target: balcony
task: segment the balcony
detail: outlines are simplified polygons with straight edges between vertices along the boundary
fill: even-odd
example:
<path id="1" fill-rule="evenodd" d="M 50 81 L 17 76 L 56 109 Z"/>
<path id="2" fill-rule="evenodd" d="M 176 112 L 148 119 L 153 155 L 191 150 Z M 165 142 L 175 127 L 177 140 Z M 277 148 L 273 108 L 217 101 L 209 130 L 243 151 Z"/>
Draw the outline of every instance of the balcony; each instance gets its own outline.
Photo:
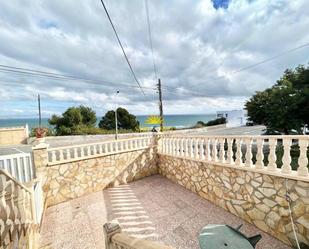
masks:
<path id="1" fill-rule="evenodd" d="M 72 248 L 76 249 L 95 248 L 100 249 L 105 248 L 102 225 L 108 221 L 118 222 L 124 231 L 136 237 L 160 242 L 180 249 L 198 249 L 198 235 L 203 226 L 211 223 L 216 224 L 226 223 L 235 227 L 240 224 L 244 224 L 242 231 L 249 235 L 261 233 L 263 238 L 258 244 L 257 248 L 288 249 L 290 247 L 232 214 L 167 179 L 159 175 L 155 175 L 127 184 L 97 192 L 66 202 L 48 208 L 44 217 L 41 235 L 41 248 Z"/>
<path id="2" fill-rule="evenodd" d="M 196 137 L 170 134 L 157 136 L 146 136 L 88 144 L 51 148 L 42 142 L 33 148 L 34 168 L 19 154 L 19 159 L 7 158 L 2 163 L 4 170 L 0 170 L 1 182 L 0 207 L 7 211 L 1 213 L 1 220 L 5 225 L 0 234 L 2 245 L 9 246 L 13 243 L 26 244 L 31 241 L 29 248 L 94 248 L 106 248 L 102 225 L 108 222 L 118 223 L 122 229 L 121 235 L 126 233 L 141 241 L 150 241 L 175 248 L 191 249 L 198 248 L 198 234 L 206 224 L 227 224 L 235 227 L 244 223 L 242 230 L 246 235 L 262 234 L 262 239 L 255 248 L 291 248 L 296 245 L 295 233 L 299 243 L 309 244 L 309 211 L 308 136 L 226 136 Z M 126 245 L 120 248 L 143 248 Z M 116 239 L 109 243 L 118 244 Z M 33 182 L 38 183 L 32 190 Z M 21 227 L 25 233 L 21 236 Z M 41 222 L 43 210 L 45 211 Z"/>

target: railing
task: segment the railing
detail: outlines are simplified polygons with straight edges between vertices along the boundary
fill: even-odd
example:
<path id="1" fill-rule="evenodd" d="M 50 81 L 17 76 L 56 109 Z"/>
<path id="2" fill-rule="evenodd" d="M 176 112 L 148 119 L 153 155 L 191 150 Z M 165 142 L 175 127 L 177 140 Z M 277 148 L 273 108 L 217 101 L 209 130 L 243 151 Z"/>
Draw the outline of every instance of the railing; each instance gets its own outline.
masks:
<path id="1" fill-rule="evenodd" d="M 220 164 L 242 167 L 245 169 L 252 169 L 261 170 L 269 172 L 274 172 L 286 175 L 293 175 L 309 180 L 308 167 L 308 148 L 309 136 L 206 136 L 197 136 L 193 137 L 185 136 L 164 136 L 160 136 L 158 153 L 204 161 L 214 162 Z"/>
<path id="2" fill-rule="evenodd" d="M 30 181 L 35 177 L 34 170 L 32 161 L 32 157 L 31 153 L 18 153 L 16 154 L 12 154 L 8 155 L 0 156 L 0 169 L 6 170 L 8 172 L 15 178 L 20 182 L 24 183 Z"/>
<path id="3" fill-rule="evenodd" d="M 0 248 L 7 248 L 10 244 L 14 243 L 18 243 L 20 237 L 28 232 L 29 229 L 34 229 L 35 221 L 35 208 L 33 198 L 32 191 L 27 188 L 22 184 L 20 183 L 5 171 L 0 169 Z M 26 247 L 29 248 L 35 248 L 33 247 Z"/>
<path id="4" fill-rule="evenodd" d="M 35 181 L 33 185 L 33 194 L 35 209 L 35 223 L 37 224 L 41 224 L 43 214 L 44 210 L 44 198 L 41 181 Z"/>
<path id="5" fill-rule="evenodd" d="M 48 148 L 48 165 L 51 165 L 75 161 L 107 155 L 136 150 L 139 150 L 147 148 L 153 144 L 153 139 L 152 135 L 147 137 L 141 137 L 109 141 L 94 143 L 78 145 L 61 147 L 53 148 Z"/>

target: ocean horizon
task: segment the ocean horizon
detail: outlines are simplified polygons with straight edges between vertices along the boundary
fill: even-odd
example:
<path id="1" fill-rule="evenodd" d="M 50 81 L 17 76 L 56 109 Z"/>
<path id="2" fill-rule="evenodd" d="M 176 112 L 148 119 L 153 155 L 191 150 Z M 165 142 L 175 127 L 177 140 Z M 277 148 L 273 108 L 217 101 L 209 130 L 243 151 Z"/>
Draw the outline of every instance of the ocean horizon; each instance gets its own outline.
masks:
<path id="1" fill-rule="evenodd" d="M 186 115 L 177 114 L 173 115 L 164 115 L 164 126 L 172 126 L 178 128 L 185 128 L 193 126 L 199 121 L 207 122 L 208 121 L 216 118 L 216 114 L 190 114 Z M 0 119 L 0 127 L 7 127 L 22 126 L 28 124 L 30 130 L 31 129 L 37 127 L 39 122 L 37 118 L 8 118 L 6 119 Z M 140 123 L 140 127 L 152 127 L 152 125 L 145 124 L 146 119 L 150 115 L 136 115 L 137 119 Z M 42 118 L 42 127 L 52 127 L 48 123 L 48 118 Z M 97 117 L 97 126 L 101 118 L 102 117 Z"/>

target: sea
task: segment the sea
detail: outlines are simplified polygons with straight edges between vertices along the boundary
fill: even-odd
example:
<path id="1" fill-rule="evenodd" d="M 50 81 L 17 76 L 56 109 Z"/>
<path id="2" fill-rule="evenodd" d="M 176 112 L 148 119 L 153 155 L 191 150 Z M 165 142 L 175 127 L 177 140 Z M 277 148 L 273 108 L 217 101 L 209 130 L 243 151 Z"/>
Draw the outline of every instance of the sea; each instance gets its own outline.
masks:
<path id="1" fill-rule="evenodd" d="M 208 122 L 207 121 L 217 118 L 215 114 L 194 114 L 192 115 L 164 115 L 164 125 L 166 126 L 180 128 L 185 128 L 194 126 L 198 121 Z M 0 127 L 7 127 L 22 126 L 26 124 L 28 124 L 30 130 L 31 129 L 37 127 L 39 122 L 37 118 L 22 118 L 18 119 L 0 119 Z M 140 116 L 136 116 L 138 120 L 140 123 L 140 127 L 151 127 L 152 125 L 145 124 L 145 122 L 148 117 L 148 115 L 138 115 Z M 42 126 L 45 127 L 51 127 L 48 123 L 48 118 L 42 118 Z M 98 117 L 97 120 L 97 124 L 98 124 L 101 118 L 102 117 Z"/>

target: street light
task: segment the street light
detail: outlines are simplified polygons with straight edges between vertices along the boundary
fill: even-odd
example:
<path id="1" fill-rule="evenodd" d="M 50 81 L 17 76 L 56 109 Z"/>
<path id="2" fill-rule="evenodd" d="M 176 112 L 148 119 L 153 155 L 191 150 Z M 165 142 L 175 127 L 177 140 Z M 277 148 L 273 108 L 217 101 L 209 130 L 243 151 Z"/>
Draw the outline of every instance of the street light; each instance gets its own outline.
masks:
<path id="1" fill-rule="evenodd" d="M 115 100 L 115 138 L 117 141 L 118 137 L 118 125 L 117 110 L 118 106 L 117 101 L 117 96 L 119 92 L 119 90 L 116 91 Z"/>

